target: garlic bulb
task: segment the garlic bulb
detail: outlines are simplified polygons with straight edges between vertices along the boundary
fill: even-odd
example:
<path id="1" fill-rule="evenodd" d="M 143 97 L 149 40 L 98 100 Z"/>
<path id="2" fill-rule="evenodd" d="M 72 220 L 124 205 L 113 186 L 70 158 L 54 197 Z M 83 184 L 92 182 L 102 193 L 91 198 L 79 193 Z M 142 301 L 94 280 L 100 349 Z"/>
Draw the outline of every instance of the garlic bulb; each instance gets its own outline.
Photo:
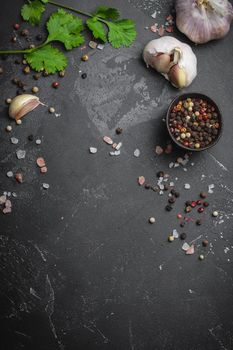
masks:
<path id="1" fill-rule="evenodd" d="M 233 8 L 229 1 L 225 0 L 176 0 L 176 24 L 179 30 L 187 36 L 193 42 L 198 44 L 205 43 L 211 40 L 215 39 L 219 39 L 225 36 L 229 31 L 231 22 L 233 18 Z"/>
<path id="2" fill-rule="evenodd" d="M 147 66 L 150 66 L 155 69 L 163 75 L 166 79 L 170 81 L 172 85 L 178 88 L 182 88 L 190 85 L 193 80 L 197 74 L 197 59 L 190 46 L 172 37 L 168 36 L 165 36 L 158 39 L 153 40 L 148 43 L 144 49 L 143 54 L 143 58 Z"/>
<path id="3" fill-rule="evenodd" d="M 33 95 L 27 94 L 23 94 L 15 97 L 12 101 L 9 108 L 9 116 L 14 119 L 17 120 L 21 118 L 28 113 L 37 107 L 37 106 L 42 103 L 40 102 L 38 97 Z"/>

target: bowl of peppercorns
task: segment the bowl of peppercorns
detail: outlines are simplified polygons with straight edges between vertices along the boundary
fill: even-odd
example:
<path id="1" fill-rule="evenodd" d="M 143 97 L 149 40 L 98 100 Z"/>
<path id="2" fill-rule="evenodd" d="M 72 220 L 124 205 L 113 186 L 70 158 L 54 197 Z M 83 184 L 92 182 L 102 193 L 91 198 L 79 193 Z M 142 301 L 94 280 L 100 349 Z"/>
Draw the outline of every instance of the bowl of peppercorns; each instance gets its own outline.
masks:
<path id="1" fill-rule="evenodd" d="M 214 146 L 218 142 L 222 132 L 223 122 L 221 113 L 215 102 L 207 96 L 199 93 L 187 93 L 179 96 L 174 99 L 169 106 L 166 118 L 167 129 L 173 141 L 180 147 L 186 150 L 193 151 L 202 151 Z"/>

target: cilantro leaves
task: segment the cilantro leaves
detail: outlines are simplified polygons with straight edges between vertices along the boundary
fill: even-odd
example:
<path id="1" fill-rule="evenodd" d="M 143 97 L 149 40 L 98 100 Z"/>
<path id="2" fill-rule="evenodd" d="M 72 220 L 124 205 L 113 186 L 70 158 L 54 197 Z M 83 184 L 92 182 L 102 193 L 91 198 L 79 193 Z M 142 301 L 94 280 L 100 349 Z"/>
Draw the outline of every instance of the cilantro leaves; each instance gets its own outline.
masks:
<path id="1" fill-rule="evenodd" d="M 71 49 L 80 45 L 84 42 L 84 37 L 79 33 L 84 29 L 81 19 L 68 13 L 62 9 L 60 9 L 51 15 L 47 23 L 47 27 L 49 34 L 47 40 L 47 42 L 55 41 L 59 41 L 63 43 L 67 51 Z"/>
<path id="2" fill-rule="evenodd" d="M 45 7 L 47 3 L 51 5 L 59 7 L 58 11 L 52 14 L 46 24 L 48 33 L 48 37 L 44 43 L 33 49 L 17 50 L 17 53 L 22 52 L 25 58 L 32 68 L 37 71 L 45 70 L 49 73 L 54 73 L 65 68 L 67 64 L 67 60 L 64 54 L 58 49 L 50 45 L 51 42 L 58 41 L 62 43 L 66 50 L 70 50 L 84 43 L 84 38 L 82 34 L 84 27 L 82 20 L 78 17 L 64 11 L 64 8 L 76 13 L 89 17 L 86 21 L 86 27 L 91 31 L 94 38 L 105 42 L 109 42 L 115 49 L 124 46 L 129 47 L 134 41 L 136 37 L 136 30 L 134 21 L 127 19 L 119 19 L 120 15 L 117 9 L 105 6 L 100 6 L 92 13 L 87 13 L 62 4 L 57 4 L 51 0 L 26 0 L 29 2 L 21 7 L 21 15 L 23 19 L 33 25 L 36 25 L 40 23 L 42 16 L 45 11 Z M 12 50 L 8 53 L 15 53 Z"/>
<path id="3" fill-rule="evenodd" d="M 58 71 L 64 70 L 67 65 L 67 58 L 59 49 L 52 47 L 49 43 L 41 48 L 35 50 L 30 53 L 26 53 L 24 56 L 27 61 L 33 69 L 39 72 L 40 71 L 44 70 L 48 72 L 49 73 L 54 73 Z"/>
<path id="4" fill-rule="evenodd" d="M 21 9 L 21 14 L 22 18 L 26 21 L 29 21 L 30 24 L 33 25 L 39 24 L 40 21 L 43 13 L 45 10 L 45 6 L 42 4 L 46 2 L 46 0 L 43 1 L 43 3 L 39 0 L 34 0 L 34 1 L 24 5 L 23 6 Z"/>

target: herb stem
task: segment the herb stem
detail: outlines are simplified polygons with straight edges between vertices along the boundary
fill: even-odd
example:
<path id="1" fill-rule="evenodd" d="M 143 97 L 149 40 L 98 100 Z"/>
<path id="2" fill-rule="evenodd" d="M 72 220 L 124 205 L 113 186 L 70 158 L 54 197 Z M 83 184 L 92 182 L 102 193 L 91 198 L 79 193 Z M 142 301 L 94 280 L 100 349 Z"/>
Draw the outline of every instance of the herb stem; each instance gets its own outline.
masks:
<path id="1" fill-rule="evenodd" d="M 36 46 L 35 48 L 31 48 L 22 50 L 0 50 L 0 54 L 21 54 L 30 53 L 45 46 L 47 43 L 48 45 L 48 41 L 46 40 L 45 42 L 40 45 Z"/>
<path id="2" fill-rule="evenodd" d="M 79 10 L 76 9 L 68 6 L 66 5 L 60 4 L 53 1 L 49 0 L 48 3 L 55 6 L 70 10 L 71 11 L 75 12 L 79 14 L 81 14 L 88 17 L 93 17 L 93 15 L 89 13 Z"/>

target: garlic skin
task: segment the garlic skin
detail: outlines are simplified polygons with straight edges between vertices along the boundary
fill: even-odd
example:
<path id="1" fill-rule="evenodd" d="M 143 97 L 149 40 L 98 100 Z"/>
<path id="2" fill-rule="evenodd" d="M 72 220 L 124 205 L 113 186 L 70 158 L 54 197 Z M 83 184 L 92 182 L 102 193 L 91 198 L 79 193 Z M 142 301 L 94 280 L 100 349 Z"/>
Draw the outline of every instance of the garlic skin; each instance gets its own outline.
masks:
<path id="1" fill-rule="evenodd" d="M 170 81 L 172 85 L 178 88 L 181 88 L 189 86 L 197 75 L 197 59 L 190 46 L 170 36 L 166 36 L 150 41 L 145 47 L 143 53 L 143 58 L 147 66 L 150 66 L 160 72 L 166 79 Z M 170 56 L 170 62 L 166 59 L 164 62 L 164 70 L 160 70 L 156 68 L 156 59 L 160 58 L 162 53 Z"/>
<path id="2" fill-rule="evenodd" d="M 21 118 L 28 113 L 37 107 L 37 106 L 42 103 L 40 102 L 38 97 L 34 95 L 27 94 L 23 94 L 15 97 L 12 101 L 9 107 L 9 116 L 14 119 L 17 120 Z"/>
<path id="3" fill-rule="evenodd" d="M 225 36 L 229 32 L 232 19 L 233 19 L 233 8 L 230 2 L 226 0 L 176 0 L 176 24 L 179 30 L 183 33 L 192 41 L 197 44 L 202 44 L 215 39 L 219 39 Z"/>

